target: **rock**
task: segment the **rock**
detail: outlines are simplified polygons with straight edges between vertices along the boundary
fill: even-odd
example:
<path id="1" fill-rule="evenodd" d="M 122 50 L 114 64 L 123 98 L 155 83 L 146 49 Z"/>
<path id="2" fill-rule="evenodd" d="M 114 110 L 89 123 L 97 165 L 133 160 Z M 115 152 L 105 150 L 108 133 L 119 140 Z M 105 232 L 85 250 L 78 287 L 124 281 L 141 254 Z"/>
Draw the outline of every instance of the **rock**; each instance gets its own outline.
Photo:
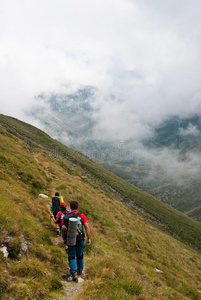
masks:
<path id="1" fill-rule="evenodd" d="M 23 233 L 20 237 L 21 243 L 21 250 L 25 252 L 28 250 L 28 246 L 27 241 L 26 243 Z"/>
<path id="2" fill-rule="evenodd" d="M 9 254 L 7 250 L 7 247 L 3 246 L 5 247 L 1 247 L 0 249 L 3 254 L 4 257 L 8 257 L 8 253 Z"/>
<path id="3" fill-rule="evenodd" d="M 40 196 L 44 198 L 48 198 L 48 196 L 44 194 L 40 194 L 37 196 Z"/>
<path id="4" fill-rule="evenodd" d="M 157 273 L 162 273 L 164 272 L 156 268 L 154 268 Z"/>

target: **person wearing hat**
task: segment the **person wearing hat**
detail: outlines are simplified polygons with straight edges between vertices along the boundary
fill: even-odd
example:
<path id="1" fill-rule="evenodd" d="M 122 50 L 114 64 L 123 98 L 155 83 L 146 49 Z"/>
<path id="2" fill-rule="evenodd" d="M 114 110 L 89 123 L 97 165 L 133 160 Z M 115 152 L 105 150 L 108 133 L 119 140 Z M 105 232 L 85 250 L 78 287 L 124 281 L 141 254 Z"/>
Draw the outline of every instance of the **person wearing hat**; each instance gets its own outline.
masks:
<path id="1" fill-rule="evenodd" d="M 60 202 L 60 208 L 61 210 L 57 213 L 56 218 L 55 218 L 53 214 L 50 215 L 54 222 L 59 225 L 60 233 L 61 231 L 61 221 L 62 215 L 66 214 L 64 213 L 68 213 L 72 212 L 70 210 L 66 211 L 66 205 L 63 201 L 61 204 Z"/>

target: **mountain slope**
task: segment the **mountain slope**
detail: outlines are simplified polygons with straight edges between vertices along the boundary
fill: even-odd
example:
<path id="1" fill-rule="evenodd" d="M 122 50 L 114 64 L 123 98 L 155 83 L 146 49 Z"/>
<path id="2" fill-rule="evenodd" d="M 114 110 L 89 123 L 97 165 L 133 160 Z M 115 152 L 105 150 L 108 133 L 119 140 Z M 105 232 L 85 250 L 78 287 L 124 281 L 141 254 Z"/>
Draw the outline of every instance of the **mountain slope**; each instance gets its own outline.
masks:
<path id="1" fill-rule="evenodd" d="M 166 147 L 174 149 L 178 149 L 184 153 L 200 145 L 201 141 L 201 116 L 197 115 L 187 118 L 181 118 L 177 116 L 173 116 L 156 128 L 155 132 L 154 137 L 145 142 L 148 147 Z"/>
<path id="2" fill-rule="evenodd" d="M 173 208 L 184 213 L 197 221 L 201 221 L 201 214 L 199 208 L 201 204 L 201 200 L 200 196 L 201 192 L 200 179 L 201 173 L 201 169 L 199 170 L 199 165 L 197 162 L 196 169 L 197 169 L 196 174 L 191 174 L 191 169 L 194 173 L 193 167 L 187 166 L 182 166 L 184 170 L 180 171 L 175 165 L 175 171 L 171 177 L 169 173 L 168 176 L 166 172 L 159 164 L 154 166 L 148 163 L 126 162 L 122 162 L 121 164 L 103 163 L 99 162 L 104 168 L 120 177 L 125 180 L 147 192 L 168 205 Z M 180 172 L 180 176 L 176 177 L 175 173 L 177 173 Z M 186 168 L 189 167 L 188 172 L 185 173 Z"/>
<path id="3" fill-rule="evenodd" d="M 104 170 L 78 153 L 66 148 L 50 138 L 39 130 L 25 123 L 1 115 L 0 136 L 0 221 L 1 227 L 0 244 L 8 248 L 9 258 L 4 258 L 0 251 L 0 296 L 4 299 L 49 299 L 64 295 L 65 291 L 62 287 L 64 284 L 61 279 L 61 274 L 67 272 L 67 258 L 62 244 L 54 245 L 55 230 L 49 219 L 49 204 L 53 193 L 57 190 L 62 194 L 67 205 L 73 199 L 77 199 L 80 204 L 80 211 L 86 214 L 90 224 L 92 235 L 92 245 L 86 248 L 85 262 L 88 275 L 88 280 L 84 282 L 82 289 L 73 299 L 129 299 L 195 299 L 200 299 L 201 281 L 201 262 L 200 253 L 150 224 L 149 220 L 134 211 L 112 197 L 117 194 L 112 187 L 121 183 L 120 189 L 124 193 L 122 181 L 112 175 L 111 183 L 116 180 L 110 188 L 103 182 L 103 178 L 109 178 L 111 174 L 107 171 L 105 175 L 97 173 Z M 148 195 L 135 188 L 135 192 L 138 197 L 153 199 Z M 83 174 L 91 175 L 89 165 L 97 168 L 97 172 L 93 171 L 93 182 Z M 47 194 L 49 198 L 38 197 L 39 193 Z M 15 132 L 15 136 L 2 127 L 6 127 Z M 198 223 L 192 221 L 192 234 L 194 234 L 193 226 Z M 47 150 L 47 145 L 57 152 Z M 98 187 L 104 188 L 108 187 L 107 192 Z M 38 140 L 44 143 L 39 147 Z M 182 223 L 184 215 L 180 214 Z M 164 210 L 167 208 L 162 204 Z"/>
<path id="4" fill-rule="evenodd" d="M 26 143 L 32 147 L 40 147 L 47 151 L 56 157 L 64 159 L 65 158 L 76 164 L 82 168 L 82 172 L 89 176 L 104 189 L 111 192 L 113 196 L 119 199 L 128 206 L 132 207 L 146 215 L 165 230 L 171 233 L 187 243 L 191 244 L 200 249 L 201 249 L 201 224 L 166 205 L 152 196 L 144 192 L 125 181 L 113 174 L 107 171 L 97 164 L 83 155 L 63 145 L 57 141 L 52 139 L 45 133 L 30 125 L 13 118 L 0 115 L 0 122 L 4 127 L 23 139 Z"/>
<path id="5" fill-rule="evenodd" d="M 91 100 L 94 96 L 96 89 L 90 86 L 87 86 L 82 89 L 80 89 L 73 93 L 69 94 L 59 94 L 55 93 L 48 95 L 44 93 L 39 94 L 37 98 L 36 104 L 26 113 L 36 119 L 40 121 L 44 128 L 46 132 L 52 136 L 56 136 L 59 141 L 66 142 L 71 145 L 76 145 L 79 138 L 83 143 L 90 134 L 94 124 L 94 120 L 93 120 L 91 115 L 93 111 L 91 104 Z"/>

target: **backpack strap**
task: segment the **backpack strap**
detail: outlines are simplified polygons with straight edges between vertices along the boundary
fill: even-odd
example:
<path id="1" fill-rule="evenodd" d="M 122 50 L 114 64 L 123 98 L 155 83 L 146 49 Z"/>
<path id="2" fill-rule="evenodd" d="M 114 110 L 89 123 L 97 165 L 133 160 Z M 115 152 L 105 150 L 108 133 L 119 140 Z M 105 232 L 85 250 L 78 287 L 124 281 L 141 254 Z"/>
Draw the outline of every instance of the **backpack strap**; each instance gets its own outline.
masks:
<path id="1" fill-rule="evenodd" d="M 81 213 L 79 212 L 78 212 L 75 214 L 70 212 L 69 214 L 73 215 L 71 216 L 79 217 Z"/>

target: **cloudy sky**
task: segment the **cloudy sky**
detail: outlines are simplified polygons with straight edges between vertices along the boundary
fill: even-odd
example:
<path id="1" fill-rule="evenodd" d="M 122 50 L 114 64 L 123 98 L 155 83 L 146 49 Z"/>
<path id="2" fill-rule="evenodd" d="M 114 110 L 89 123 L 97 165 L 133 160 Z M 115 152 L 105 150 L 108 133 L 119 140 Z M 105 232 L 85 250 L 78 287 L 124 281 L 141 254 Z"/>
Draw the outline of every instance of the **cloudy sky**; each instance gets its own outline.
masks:
<path id="1" fill-rule="evenodd" d="M 100 108 L 97 116 L 99 132 L 108 133 L 108 136 L 118 134 L 120 138 L 138 137 L 139 132 L 145 137 L 150 134 L 152 128 L 168 116 L 177 114 L 184 116 L 201 111 L 201 2 L 197 0 L 71 0 L 18 0 L 0 0 L 0 113 L 10 115 L 29 122 L 23 112 L 31 106 L 41 92 L 50 93 L 68 93 L 89 85 L 97 88 L 97 95 L 93 98 L 94 106 Z"/>

